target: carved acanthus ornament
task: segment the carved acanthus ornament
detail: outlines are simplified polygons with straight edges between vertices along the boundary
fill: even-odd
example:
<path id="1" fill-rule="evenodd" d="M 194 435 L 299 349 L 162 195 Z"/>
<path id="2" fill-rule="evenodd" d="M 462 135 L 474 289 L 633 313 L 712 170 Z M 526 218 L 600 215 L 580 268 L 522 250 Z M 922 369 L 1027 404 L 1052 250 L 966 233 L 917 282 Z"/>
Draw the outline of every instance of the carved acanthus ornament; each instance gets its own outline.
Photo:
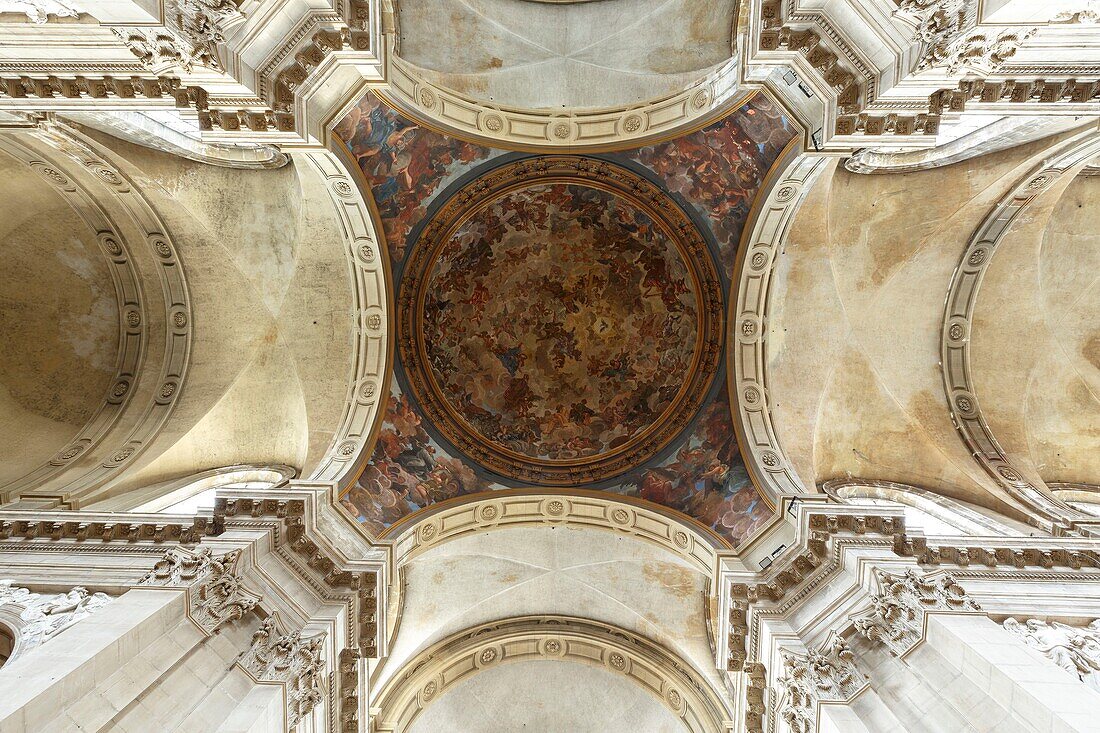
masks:
<path id="1" fill-rule="evenodd" d="M 1087 627 L 1075 627 L 1055 621 L 1049 622 L 1037 619 L 1029 619 L 1022 623 L 1011 617 L 1004 621 L 1004 628 L 1023 640 L 1027 645 L 1039 651 L 1060 667 L 1074 675 L 1092 689 L 1100 692 L 1100 619 L 1093 620 Z"/>
<path id="2" fill-rule="evenodd" d="M 787 651 L 782 652 L 785 670 L 778 683 L 783 696 L 779 715 L 794 733 L 814 733 L 817 729 L 817 703 L 824 701 L 842 702 L 850 700 L 866 686 L 867 680 L 855 667 L 853 655 L 846 641 L 838 635 L 834 635 L 818 650 L 802 655 Z"/>
<path id="3" fill-rule="evenodd" d="M 22 587 L 13 585 L 12 580 L 0 580 L 0 607 L 12 605 L 21 607 L 18 651 L 20 655 L 38 646 L 109 603 L 113 599 L 103 593 L 91 593 L 83 587 L 75 587 L 68 592 L 55 594 L 39 594 Z"/>
<path id="4" fill-rule="evenodd" d="M 853 620 L 858 632 L 872 641 L 884 643 L 895 655 L 903 655 L 917 645 L 924 637 L 924 620 L 927 613 L 934 611 L 961 612 L 979 612 L 980 608 L 950 574 L 936 571 L 924 574 L 912 568 L 901 574 L 892 574 L 876 568 L 874 572 L 879 591 L 871 597 L 872 608 Z"/>
<path id="5" fill-rule="evenodd" d="M 261 624 L 258 630 L 253 634 L 251 647 L 237 663 L 257 681 L 279 683 L 285 685 L 288 710 L 287 729 L 293 729 L 302 718 L 308 715 L 324 697 L 320 681 L 326 668 L 321 656 L 324 639 L 324 634 L 303 639 L 299 631 L 283 633 L 274 617 L 267 617 Z"/>
<path id="6" fill-rule="evenodd" d="M 137 27 L 113 30 L 147 69 L 152 69 L 165 64 L 173 64 L 190 73 L 196 65 L 219 71 L 223 68 L 218 58 L 217 46 L 226 40 L 226 29 L 242 21 L 244 17 L 233 0 L 169 0 L 165 6 L 165 27 L 151 30 Z"/>
<path id="7" fill-rule="evenodd" d="M 137 584 L 143 586 L 182 586 L 187 588 L 189 612 L 192 619 L 208 633 L 212 633 L 221 625 L 241 618 L 255 607 L 262 597 L 245 589 L 240 574 L 235 570 L 241 551 L 236 550 L 221 556 L 214 556 L 209 548 L 201 547 L 194 551 L 172 547 Z"/>

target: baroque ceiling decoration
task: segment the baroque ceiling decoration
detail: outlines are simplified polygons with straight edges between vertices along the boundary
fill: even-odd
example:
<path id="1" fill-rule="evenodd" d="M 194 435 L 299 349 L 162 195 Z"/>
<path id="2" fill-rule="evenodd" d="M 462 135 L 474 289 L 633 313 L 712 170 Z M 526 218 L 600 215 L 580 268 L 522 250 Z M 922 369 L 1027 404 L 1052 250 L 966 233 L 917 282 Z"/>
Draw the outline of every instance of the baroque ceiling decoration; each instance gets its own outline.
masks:
<path id="1" fill-rule="evenodd" d="M 730 544 L 736 544 L 771 515 L 750 479 L 735 440 L 729 395 L 724 383 L 723 314 L 743 228 L 759 187 L 784 149 L 801 134 L 786 114 L 766 96 L 759 94 L 717 121 L 683 136 L 641 147 L 582 156 L 524 156 L 450 136 L 406 116 L 371 93 L 350 110 L 334 131 L 362 172 L 384 232 L 400 310 L 397 374 L 371 459 L 356 485 L 343 492 L 342 502 L 375 536 L 428 505 L 488 491 L 537 486 L 601 490 L 650 501 L 695 519 Z"/>
<path id="2" fill-rule="evenodd" d="M 434 425 L 476 462 L 517 480 L 548 485 L 574 486 L 602 482 L 653 456 L 693 418 L 718 368 L 721 350 L 721 295 L 717 274 L 703 238 L 685 212 L 655 186 L 627 169 L 584 157 L 541 157 L 502 166 L 466 185 L 427 222 L 408 264 L 399 304 L 401 354 L 414 396 Z"/>

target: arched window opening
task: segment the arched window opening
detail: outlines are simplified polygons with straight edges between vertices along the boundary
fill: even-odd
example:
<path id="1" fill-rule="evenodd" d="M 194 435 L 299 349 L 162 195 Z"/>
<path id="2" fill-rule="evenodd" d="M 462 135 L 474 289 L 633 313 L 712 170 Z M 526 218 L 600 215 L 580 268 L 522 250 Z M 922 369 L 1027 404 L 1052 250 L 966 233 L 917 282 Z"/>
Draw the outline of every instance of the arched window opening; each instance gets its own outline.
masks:
<path id="1" fill-rule="evenodd" d="M 218 490 L 231 489 L 244 489 L 265 490 L 285 485 L 297 472 L 288 466 L 274 465 L 270 466 L 235 466 L 209 470 L 172 483 L 163 487 L 160 496 L 136 508 L 134 511 L 179 514 L 194 514 L 201 510 L 213 507 Z"/>
<path id="2" fill-rule="evenodd" d="M 1054 496 L 1074 508 L 1088 515 L 1100 517 L 1100 485 L 1079 483 L 1051 483 L 1048 484 Z"/>
<path id="3" fill-rule="evenodd" d="M 921 509 L 897 501 L 867 497 L 856 496 L 846 499 L 846 503 L 857 505 L 890 506 L 899 506 L 903 508 L 907 528 L 920 529 L 925 535 L 951 535 L 960 533 L 960 528 L 942 520 Z"/>
<path id="4" fill-rule="evenodd" d="M 846 479 L 826 482 L 822 487 L 825 492 L 842 503 L 854 504 L 903 507 L 907 528 L 918 529 L 926 535 L 954 535 L 961 534 L 984 535 L 1012 535 L 1017 533 L 1006 526 L 963 504 L 920 488 L 892 482 L 865 480 Z"/>

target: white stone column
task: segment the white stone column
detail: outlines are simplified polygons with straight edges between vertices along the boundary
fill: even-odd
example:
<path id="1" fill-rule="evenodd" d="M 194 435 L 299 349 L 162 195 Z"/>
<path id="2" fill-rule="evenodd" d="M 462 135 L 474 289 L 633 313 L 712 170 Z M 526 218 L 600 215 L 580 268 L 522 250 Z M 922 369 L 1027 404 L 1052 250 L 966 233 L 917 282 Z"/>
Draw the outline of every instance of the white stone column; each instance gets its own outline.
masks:
<path id="1" fill-rule="evenodd" d="M 945 660 L 1019 719 L 1039 731 L 1047 731 L 1091 733 L 1100 731 L 1100 694 L 1090 688 L 987 617 L 980 615 L 952 615 L 930 614 L 927 619 L 927 641 Z"/>
<path id="2" fill-rule="evenodd" d="M 286 706 L 283 700 L 283 691 L 276 685 L 268 685 L 254 687 L 217 730 L 216 733 L 266 733 L 283 729 Z"/>
<path id="3" fill-rule="evenodd" d="M 98 613 L 76 623 L 27 653 L 21 654 L 0 669 L 0 733 L 18 733 L 49 730 L 47 724 L 57 713 L 75 703 L 100 680 L 105 679 L 137 658 L 147 644 L 185 615 L 184 592 L 180 590 L 150 589 L 133 589 L 116 599 Z"/>
<path id="4" fill-rule="evenodd" d="M 819 711 L 818 733 L 874 733 L 871 729 L 866 726 L 851 704 L 821 704 Z"/>

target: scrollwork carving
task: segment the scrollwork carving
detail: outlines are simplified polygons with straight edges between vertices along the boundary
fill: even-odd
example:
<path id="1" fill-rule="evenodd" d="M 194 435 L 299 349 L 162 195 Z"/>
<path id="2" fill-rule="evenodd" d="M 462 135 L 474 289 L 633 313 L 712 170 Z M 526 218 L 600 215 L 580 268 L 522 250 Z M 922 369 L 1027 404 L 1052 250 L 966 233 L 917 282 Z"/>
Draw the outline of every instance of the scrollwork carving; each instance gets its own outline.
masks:
<path id="1" fill-rule="evenodd" d="M 901 574 L 893 574 L 875 568 L 875 578 L 879 591 L 871 597 L 872 608 L 853 620 L 857 631 L 872 641 L 884 643 L 895 655 L 903 655 L 919 643 L 924 636 L 924 619 L 927 613 L 932 611 L 977 612 L 981 610 L 979 605 L 967 595 L 965 591 L 950 574 L 941 572 L 922 573 L 912 568 Z"/>
<path id="2" fill-rule="evenodd" d="M 237 550 L 215 557 L 209 548 L 201 547 L 194 551 L 178 548 L 170 548 L 165 554 L 139 582 L 139 586 L 187 586 L 189 611 L 193 620 L 208 633 L 212 633 L 223 624 L 240 619 L 255 607 L 262 597 L 245 589 L 242 578 L 235 568 L 241 552 Z"/>
<path id="3" fill-rule="evenodd" d="M 84 587 L 74 587 L 68 592 L 53 594 L 39 594 L 22 587 L 13 585 L 11 579 L 0 580 L 0 607 L 12 604 L 21 607 L 18 654 L 21 655 L 45 642 L 106 605 L 113 599 L 104 593 L 91 593 Z"/>
<path id="4" fill-rule="evenodd" d="M 75 5 L 59 0 L 3 0 L 0 4 L 0 13 L 22 13 L 31 21 L 36 24 L 44 24 L 48 22 L 49 16 L 78 18 L 82 11 Z"/>

